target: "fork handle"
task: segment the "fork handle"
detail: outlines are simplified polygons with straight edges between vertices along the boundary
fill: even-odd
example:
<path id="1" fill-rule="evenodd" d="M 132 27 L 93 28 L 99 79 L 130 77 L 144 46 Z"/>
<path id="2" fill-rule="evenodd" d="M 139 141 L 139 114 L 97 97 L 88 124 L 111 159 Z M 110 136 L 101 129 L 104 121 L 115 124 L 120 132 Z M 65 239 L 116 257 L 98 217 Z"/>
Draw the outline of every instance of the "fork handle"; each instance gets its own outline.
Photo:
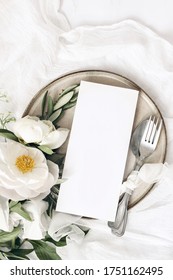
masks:
<path id="1" fill-rule="evenodd" d="M 140 158 L 136 158 L 136 162 L 134 170 L 137 171 L 139 171 L 143 164 L 144 159 L 139 157 Z"/>
<path id="2" fill-rule="evenodd" d="M 132 193 L 132 190 L 128 189 L 127 190 L 122 197 L 120 202 L 119 202 L 116 214 L 115 221 L 111 223 L 110 221 L 108 224 L 111 228 L 115 229 L 115 230 L 119 228 L 122 223 L 125 217 L 126 221 L 124 221 L 125 225 L 126 225 L 127 220 L 127 216 L 128 210 L 127 210 L 129 202 L 130 197 Z"/>
<path id="3" fill-rule="evenodd" d="M 124 215 L 124 217 L 119 227 L 117 228 L 112 227 L 111 230 L 113 234 L 119 237 L 123 236 L 125 232 L 127 221 L 128 216 L 128 212 L 127 209 Z"/>

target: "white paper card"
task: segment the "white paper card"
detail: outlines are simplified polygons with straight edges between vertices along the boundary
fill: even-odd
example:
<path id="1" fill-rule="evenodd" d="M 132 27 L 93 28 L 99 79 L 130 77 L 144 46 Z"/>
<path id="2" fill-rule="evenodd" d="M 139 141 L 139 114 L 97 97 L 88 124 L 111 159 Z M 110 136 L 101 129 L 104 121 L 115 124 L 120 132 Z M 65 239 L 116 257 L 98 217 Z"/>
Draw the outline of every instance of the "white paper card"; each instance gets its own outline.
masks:
<path id="1" fill-rule="evenodd" d="M 73 121 L 65 162 L 63 174 L 63 178 L 68 178 L 61 186 L 57 204 L 57 211 L 99 219 L 109 221 L 114 221 L 119 197 L 121 184 L 122 184 L 128 150 L 135 112 L 138 96 L 138 91 L 134 90 L 83 81 L 82 80 L 81 84 Z"/>

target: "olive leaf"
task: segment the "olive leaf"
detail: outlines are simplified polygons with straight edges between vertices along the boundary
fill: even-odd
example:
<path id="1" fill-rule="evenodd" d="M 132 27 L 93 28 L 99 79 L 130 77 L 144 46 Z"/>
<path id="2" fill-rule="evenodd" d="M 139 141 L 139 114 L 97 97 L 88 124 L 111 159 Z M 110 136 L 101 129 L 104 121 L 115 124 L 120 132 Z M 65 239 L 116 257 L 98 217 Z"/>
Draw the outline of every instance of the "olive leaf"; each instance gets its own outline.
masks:
<path id="1" fill-rule="evenodd" d="M 44 145 L 39 145 L 37 148 L 41 150 L 43 152 L 49 155 L 52 155 L 54 152 L 48 147 Z"/>
<path id="2" fill-rule="evenodd" d="M 59 96 L 61 97 L 71 91 L 76 90 L 77 87 L 78 89 L 79 85 L 77 84 L 75 85 L 74 85 L 67 87 L 64 91 L 63 89 L 62 94 L 61 92 Z"/>
<path id="3" fill-rule="evenodd" d="M 62 110 L 58 118 L 53 121 L 53 123 L 56 127 L 57 122 L 64 116 L 64 110 Z"/>
<path id="4" fill-rule="evenodd" d="M 40 240 L 28 240 L 28 242 L 30 242 L 34 248 L 34 250 L 37 256 L 40 260 L 61 260 L 60 256 L 56 253 L 56 249 L 48 244 L 44 241 Z"/>
<path id="5" fill-rule="evenodd" d="M 48 108 L 47 118 L 56 126 L 56 123 L 63 117 L 64 113 L 64 111 L 76 105 L 76 103 L 78 96 L 79 88 L 79 84 L 74 85 L 70 86 L 64 90 L 60 93 L 57 101 L 53 105 L 53 101 L 50 96 L 50 100 L 49 97 L 47 98 Z M 45 96 L 44 97 L 45 99 Z"/>
<path id="6" fill-rule="evenodd" d="M 21 230 L 20 226 L 19 226 L 15 228 L 14 228 L 12 232 L 8 232 L 2 231 L 0 233 L 0 245 L 2 242 L 2 244 L 7 242 L 10 241 L 11 241 L 17 238 Z"/>
<path id="7" fill-rule="evenodd" d="M 48 96 L 48 110 L 47 115 L 48 117 L 52 114 L 54 110 L 54 106 L 53 101 L 51 96 Z"/>
<path id="8" fill-rule="evenodd" d="M 45 113 L 47 101 L 48 92 L 47 90 L 43 98 L 42 103 L 42 116 L 43 118 Z"/>
<path id="9" fill-rule="evenodd" d="M 49 120 L 52 122 L 56 121 L 60 115 L 62 111 L 62 109 L 59 109 L 55 111 L 50 115 Z"/>
<path id="10" fill-rule="evenodd" d="M 70 103 L 72 102 L 68 103 L 63 107 L 63 110 L 66 110 L 71 108 L 75 106 L 76 102 L 74 102 Z"/>
<path id="11" fill-rule="evenodd" d="M 31 253 L 34 249 L 14 249 L 9 252 L 4 253 L 5 256 L 10 260 L 29 260 L 29 257 L 27 255 Z"/>
<path id="12" fill-rule="evenodd" d="M 69 102 L 72 97 L 74 93 L 75 92 L 71 91 L 65 94 L 66 95 L 60 96 L 60 97 L 54 107 L 54 110 L 56 110 L 62 107 L 67 103 Z"/>
<path id="13" fill-rule="evenodd" d="M 49 155 L 48 154 L 47 159 L 55 163 L 59 166 L 63 163 L 65 156 L 65 154 L 55 153 L 51 155 Z"/>
<path id="14" fill-rule="evenodd" d="M 0 252 L 0 260 L 7 260 L 8 258 L 6 256 L 4 252 Z"/>
<path id="15" fill-rule="evenodd" d="M 2 136 L 2 137 L 10 139 L 18 142 L 18 138 L 16 137 L 14 133 L 6 129 L 0 129 L 0 136 Z"/>
<path id="16" fill-rule="evenodd" d="M 75 94 L 74 94 L 70 101 L 70 103 L 78 101 L 77 100 L 78 96 L 78 92 Z"/>
<path id="17" fill-rule="evenodd" d="M 10 209 L 10 212 L 14 212 L 18 214 L 24 218 L 29 221 L 32 221 L 32 219 L 27 211 L 23 208 L 21 203 L 20 202 L 16 204 L 14 204 L 11 202 L 10 201 L 11 205 L 9 205 Z"/>

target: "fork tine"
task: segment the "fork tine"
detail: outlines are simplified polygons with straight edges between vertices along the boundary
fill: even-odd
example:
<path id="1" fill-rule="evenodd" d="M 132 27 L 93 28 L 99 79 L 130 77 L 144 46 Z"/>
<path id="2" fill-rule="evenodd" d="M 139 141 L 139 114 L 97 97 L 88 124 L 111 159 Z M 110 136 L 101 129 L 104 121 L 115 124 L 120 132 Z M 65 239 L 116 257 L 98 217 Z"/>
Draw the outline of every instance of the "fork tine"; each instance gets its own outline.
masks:
<path id="1" fill-rule="evenodd" d="M 156 122 L 154 123 L 154 127 L 151 140 L 150 143 L 153 144 L 154 142 L 154 141 L 156 134 L 158 128 L 159 118 L 156 118 Z"/>
<path id="2" fill-rule="evenodd" d="M 151 118 L 153 116 L 150 116 L 150 118 L 149 118 L 145 129 L 143 135 L 142 140 L 143 138 L 145 142 L 149 131 L 149 130 L 151 123 Z"/>
<path id="3" fill-rule="evenodd" d="M 153 142 L 153 143 L 156 147 L 160 136 L 163 123 L 162 118 L 159 123 L 159 119 L 158 118 L 157 124 L 157 128 Z"/>
<path id="4" fill-rule="evenodd" d="M 156 130 L 155 121 L 155 116 L 151 117 L 150 125 L 146 139 L 147 142 L 151 143 L 155 134 Z"/>
<path id="5" fill-rule="evenodd" d="M 157 127 L 159 119 L 154 116 L 153 119 L 153 123 L 152 130 L 149 141 L 152 145 L 153 144 L 157 130 Z"/>

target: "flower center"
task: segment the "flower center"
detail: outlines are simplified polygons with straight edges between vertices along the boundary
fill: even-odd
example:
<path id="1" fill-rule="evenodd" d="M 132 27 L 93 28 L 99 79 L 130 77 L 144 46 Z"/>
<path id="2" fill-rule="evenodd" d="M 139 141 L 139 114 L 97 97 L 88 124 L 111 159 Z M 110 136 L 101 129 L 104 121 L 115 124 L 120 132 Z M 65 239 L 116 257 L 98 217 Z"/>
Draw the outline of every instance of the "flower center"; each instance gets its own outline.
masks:
<path id="1" fill-rule="evenodd" d="M 31 172 L 33 169 L 35 165 L 35 162 L 30 156 L 24 155 L 17 157 L 16 162 L 17 163 L 15 163 L 18 169 L 23 173 Z"/>

